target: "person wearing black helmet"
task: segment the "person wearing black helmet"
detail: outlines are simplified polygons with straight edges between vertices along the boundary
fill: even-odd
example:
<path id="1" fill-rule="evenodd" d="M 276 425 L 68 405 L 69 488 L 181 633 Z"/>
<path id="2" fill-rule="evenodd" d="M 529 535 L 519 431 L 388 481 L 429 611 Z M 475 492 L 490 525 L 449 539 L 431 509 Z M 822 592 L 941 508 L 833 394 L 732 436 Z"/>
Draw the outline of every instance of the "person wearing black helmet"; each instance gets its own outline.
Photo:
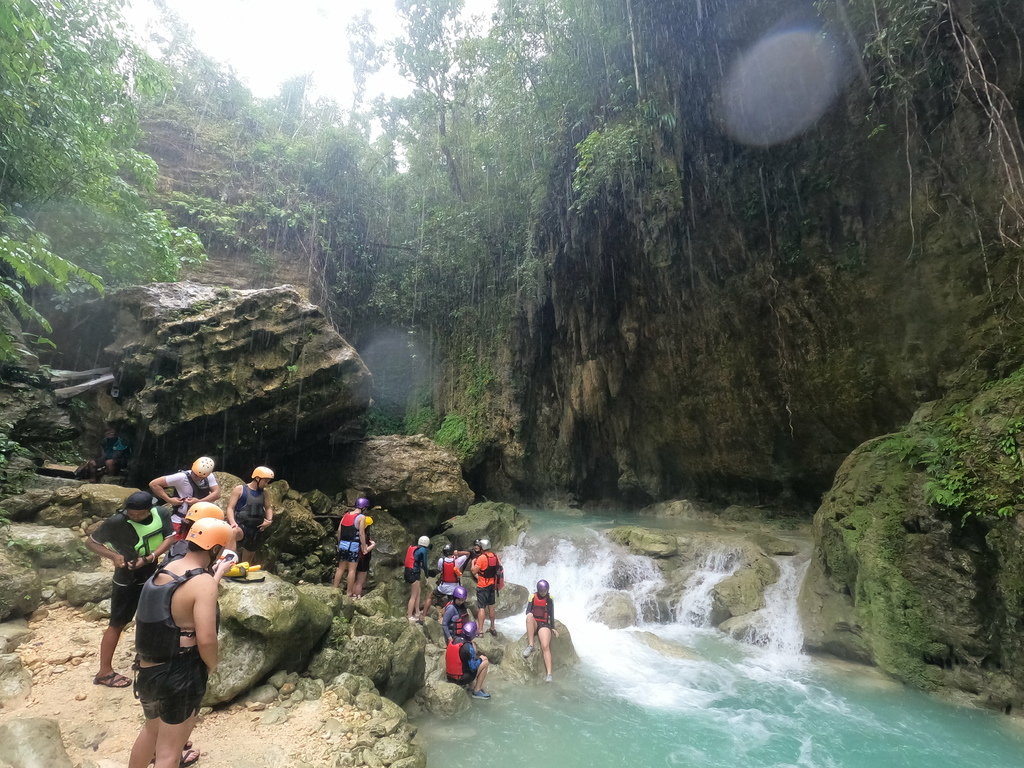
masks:
<path id="1" fill-rule="evenodd" d="M 471 621 L 463 625 L 462 634 L 455 636 L 446 648 L 445 661 L 447 681 L 465 687 L 473 698 L 488 699 L 492 697 L 483 688 L 489 668 L 489 661 L 486 656 L 478 654 L 473 641 L 477 634 L 477 624 Z"/>
<path id="2" fill-rule="evenodd" d="M 148 578 L 155 572 L 159 558 L 170 548 L 174 540 L 174 528 L 169 510 L 163 507 L 154 507 L 151 493 L 138 491 L 128 497 L 123 508 L 106 520 L 85 542 L 88 549 L 113 562 L 115 567 L 111 597 L 111 613 L 108 627 L 101 640 L 98 671 L 94 678 L 94 684 L 115 688 L 125 688 L 131 684 L 131 680 L 113 670 L 113 656 L 124 628 L 135 616 L 142 588 Z"/>
<path id="3" fill-rule="evenodd" d="M 435 588 L 428 599 L 423 611 L 424 616 L 428 615 L 433 599 L 437 600 L 439 612 L 450 602 L 454 591 L 460 584 L 464 565 L 470 553 L 466 551 L 455 550 L 451 544 L 445 544 L 442 550 L 442 557 L 437 560 L 437 583 Z"/>
<path id="4" fill-rule="evenodd" d="M 528 658 L 534 650 L 534 641 L 535 637 L 540 640 L 546 671 L 546 682 L 552 682 L 552 666 L 550 644 L 552 632 L 556 638 L 560 635 L 555 627 L 553 600 L 549 593 L 549 584 L 545 579 L 537 582 L 536 592 L 531 596 L 526 608 L 527 646 L 523 652 L 523 657 Z"/>

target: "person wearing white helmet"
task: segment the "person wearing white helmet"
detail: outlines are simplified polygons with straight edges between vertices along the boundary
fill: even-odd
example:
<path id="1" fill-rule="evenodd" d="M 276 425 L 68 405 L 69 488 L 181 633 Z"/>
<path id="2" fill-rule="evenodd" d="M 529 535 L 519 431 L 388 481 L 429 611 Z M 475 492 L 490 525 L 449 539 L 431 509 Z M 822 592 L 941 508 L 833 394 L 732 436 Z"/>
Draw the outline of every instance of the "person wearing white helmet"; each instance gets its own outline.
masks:
<path id="1" fill-rule="evenodd" d="M 407 608 L 407 617 L 409 621 L 423 623 L 423 613 L 420 604 L 421 582 L 424 575 L 429 575 L 427 548 L 431 542 L 428 536 L 420 536 L 416 545 L 410 545 L 407 550 L 405 561 L 405 567 L 404 576 L 405 582 L 411 585 L 411 593 Z"/>
<path id="2" fill-rule="evenodd" d="M 482 633 L 485 617 L 490 619 L 490 627 L 487 631 L 490 635 L 497 636 L 495 625 L 495 608 L 498 592 L 503 587 L 503 568 L 497 556 L 491 550 L 491 545 L 488 538 L 480 538 L 474 544 L 471 572 L 477 581 L 477 588 L 476 593 L 478 609 L 477 625 Z"/>
<path id="3" fill-rule="evenodd" d="M 215 464 L 213 458 L 202 456 L 194 461 L 190 470 L 181 470 L 176 473 L 155 478 L 148 484 L 152 494 L 173 508 L 172 521 L 176 534 L 190 505 L 200 501 L 215 502 L 221 497 L 221 491 L 214 473 Z M 169 494 L 167 489 L 173 489 L 174 495 Z"/>

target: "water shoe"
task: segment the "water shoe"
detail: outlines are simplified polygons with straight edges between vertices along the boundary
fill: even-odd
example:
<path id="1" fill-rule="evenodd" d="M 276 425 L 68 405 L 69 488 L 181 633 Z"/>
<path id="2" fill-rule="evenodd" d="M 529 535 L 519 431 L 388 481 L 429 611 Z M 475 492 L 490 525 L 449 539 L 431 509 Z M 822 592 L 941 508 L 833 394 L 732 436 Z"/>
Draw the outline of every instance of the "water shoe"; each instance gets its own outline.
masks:
<path id="1" fill-rule="evenodd" d="M 549 683 L 552 682 L 552 678 L 553 679 L 551 674 L 547 674 L 545 682 Z"/>
<path id="2" fill-rule="evenodd" d="M 522 654 L 524 658 L 528 658 L 532 654 L 533 650 L 533 645 L 529 645 L 523 650 Z"/>
<path id="3" fill-rule="evenodd" d="M 491 698 L 490 694 L 482 690 L 478 691 L 471 692 L 471 698 L 483 699 L 487 699 Z"/>

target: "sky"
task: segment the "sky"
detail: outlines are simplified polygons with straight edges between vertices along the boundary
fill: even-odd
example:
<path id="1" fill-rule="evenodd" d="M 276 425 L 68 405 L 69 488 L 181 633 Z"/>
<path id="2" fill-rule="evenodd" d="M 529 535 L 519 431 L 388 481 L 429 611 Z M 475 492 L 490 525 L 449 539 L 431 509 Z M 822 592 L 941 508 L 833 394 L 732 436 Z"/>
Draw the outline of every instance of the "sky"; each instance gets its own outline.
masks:
<path id="1" fill-rule="evenodd" d="M 209 56 L 232 66 L 257 97 L 276 95 L 280 82 L 312 71 L 314 78 L 313 94 L 327 96 L 346 108 L 351 106 L 353 87 L 352 75 L 348 60 L 346 28 L 354 17 L 369 9 L 380 40 L 391 40 L 401 35 L 401 25 L 391 0 L 214 0 L 166 0 L 167 4 L 193 29 L 197 46 Z M 367 100 L 379 94 L 404 96 L 411 88 L 392 66 L 368 81 Z M 140 31 L 156 13 L 151 0 L 131 0 L 128 18 Z M 488 18 L 496 0 L 466 0 L 466 14 Z"/>

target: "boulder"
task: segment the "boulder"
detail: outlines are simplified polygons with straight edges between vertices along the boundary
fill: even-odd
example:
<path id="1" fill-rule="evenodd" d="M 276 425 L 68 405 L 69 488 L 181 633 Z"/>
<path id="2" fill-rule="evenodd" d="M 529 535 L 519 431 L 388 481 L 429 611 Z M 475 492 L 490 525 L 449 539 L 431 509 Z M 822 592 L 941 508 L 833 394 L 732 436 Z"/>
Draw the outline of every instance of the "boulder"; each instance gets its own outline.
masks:
<path id="1" fill-rule="evenodd" d="M 477 637 L 474 642 L 479 652 L 488 658 L 491 663 L 498 665 L 502 664 L 504 657 L 504 651 L 507 641 L 500 633 L 497 637 L 485 632 Z"/>
<path id="2" fill-rule="evenodd" d="M 494 551 L 517 542 L 521 534 L 527 529 L 529 522 L 511 503 L 487 502 L 472 505 L 465 514 L 448 519 L 444 525 L 444 534 L 457 549 L 470 551 L 475 540 L 481 538 L 489 538 Z"/>
<path id="3" fill-rule="evenodd" d="M 0 623 L 0 654 L 9 653 L 13 653 L 19 646 L 33 637 L 33 633 L 25 619 L 14 619 Z"/>
<path id="4" fill-rule="evenodd" d="M 656 652 L 664 656 L 677 659 L 698 661 L 702 659 L 695 652 L 679 643 L 662 638 L 651 632 L 635 630 L 632 635 Z"/>
<path id="5" fill-rule="evenodd" d="M 369 678 L 377 689 L 383 689 L 387 684 L 391 674 L 391 662 L 395 645 L 384 637 L 365 635 L 351 638 L 345 647 L 344 652 L 347 670 Z"/>
<path id="6" fill-rule="evenodd" d="M 415 744 L 410 744 L 410 756 L 403 759 L 397 760 L 391 764 L 390 768 L 427 768 L 427 759 L 426 752 L 419 746 Z"/>
<path id="7" fill-rule="evenodd" d="M 410 627 L 407 618 L 390 618 L 385 615 L 374 614 L 369 616 L 358 615 L 354 617 L 351 627 L 351 633 L 353 637 L 366 635 L 386 638 L 393 643 L 397 643 L 399 639 Z"/>
<path id="8" fill-rule="evenodd" d="M 642 516 L 667 517 L 683 520 L 703 521 L 713 517 L 712 510 L 702 503 L 684 499 L 678 499 L 653 504 L 643 508 L 638 513 Z"/>
<path id="9" fill-rule="evenodd" d="M 98 565 L 99 557 L 87 549 L 77 534 L 71 530 L 26 524 L 13 524 L 0 529 L 0 544 L 11 548 L 23 554 L 34 567 L 67 570 L 93 569 Z"/>
<path id="10" fill-rule="evenodd" d="M 722 622 L 718 626 L 719 630 L 729 635 L 734 639 L 743 642 L 754 642 L 756 638 L 758 613 L 754 612 L 732 617 Z"/>
<path id="11" fill-rule="evenodd" d="M 326 647 L 317 652 L 312 658 L 308 667 L 308 671 L 311 676 L 326 681 L 332 680 L 344 671 L 347 666 L 347 660 L 342 651 L 330 647 Z"/>
<path id="12" fill-rule="evenodd" d="M 234 290 L 183 282 L 126 287 L 76 309 L 77 334 L 87 333 L 104 349 L 98 364 L 113 365 L 121 388 L 121 416 L 131 426 L 147 433 L 146 451 L 138 451 L 134 459 L 138 476 L 149 479 L 186 464 L 209 448 L 211 425 L 216 424 L 217 439 L 222 445 L 220 461 L 225 466 L 256 466 L 265 455 L 262 446 L 273 445 L 278 454 L 297 453 L 327 442 L 331 434 L 355 422 L 369 405 L 371 376 L 355 350 L 338 334 L 321 310 L 303 299 L 291 285 L 252 290 Z"/>
<path id="13" fill-rule="evenodd" d="M 716 626 L 727 618 L 744 615 L 764 607 L 764 592 L 766 587 L 777 582 L 780 572 L 777 563 L 769 557 L 760 557 L 751 564 L 739 569 L 736 573 L 717 584 L 712 590 L 712 595 L 715 606 L 712 612 L 712 622 Z"/>
<path id="14" fill-rule="evenodd" d="M 293 586 L 268 573 L 264 582 L 222 583 L 220 596 L 221 626 L 218 636 L 221 645 L 220 664 L 216 673 L 211 676 L 204 704 L 208 706 L 229 700 L 241 692 L 247 690 L 273 670 L 300 667 L 305 657 L 329 629 L 332 617 L 329 607 L 300 592 Z"/>
<path id="15" fill-rule="evenodd" d="M 0 763 L 5 762 L 16 768 L 72 768 L 73 764 L 67 754 L 62 740 L 60 728 L 56 721 L 44 718 L 22 718 L 11 719 L 0 725 Z"/>
<path id="16" fill-rule="evenodd" d="M 77 572 L 70 573 L 62 579 L 61 589 L 65 592 L 67 602 L 74 606 L 79 606 L 89 603 L 97 603 L 111 597 L 112 587 L 111 572 L 98 571 L 81 573 Z"/>
<path id="17" fill-rule="evenodd" d="M 78 526 L 84 517 L 81 505 L 69 506 L 49 505 L 38 512 L 34 521 L 39 525 L 50 526 L 64 528 L 70 528 Z"/>
<path id="18" fill-rule="evenodd" d="M 474 494 L 463 478 L 460 463 L 457 457 L 422 435 L 376 437 L 345 447 L 336 465 L 336 471 L 355 487 L 362 488 L 373 503 L 386 509 L 406 526 L 427 531 L 435 529 L 443 519 L 465 513 L 473 500 Z"/>
<path id="19" fill-rule="evenodd" d="M 615 591 L 604 594 L 594 612 L 593 619 L 613 629 L 618 629 L 632 626 L 637 623 L 638 613 L 635 602 L 627 593 Z"/>
<path id="20" fill-rule="evenodd" d="M 31 687 L 32 681 L 31 673 L 23 666 L 20 656 L 15 653 L 1 653 L 0 658 L 0 701 L 23 697 L 27 695 Z"/>
<path id="21" fill-rule="evenodd" d="M 30 614 L 38 608 L 42 600 L 42 582 L 37 572 L 29 566 L 27 560 L 14 549 L 8 550 L 3 534 L 4 529 L 0 529 L 0 622 L 12 617 L 24 616 Z"/>
<path id="22" fill-rule="evenodd" d="M 422 704 L 429 713 L 441 717 L 451 717 L 468 708 L 470 704 L 469 697 L 461 686 L 446 682 L 430 681 L 425 686 L 422 692 Z"/>
<path id="23" fill-rule="evenodd" d="M 282 499 L 281 487 L 288 488 L 283 482 L 279 481 L 271 485 L 271 496 L 275 500 L 274 513 L 274 522 L 270 527 L 266 539 L 266 547 L 272 551 L 304 556 L 318 549 L 328 535 L 328 531 L 314 519 L 312 510 L 307 506 L 302 498 L 296 499 L 286 497 Z"/>
<path id="24" fill-rule="evenodd" d="M 136 492 L 136 488 L 100 483 L 83 485 L 80 490 L 83 513 L 87 516 L 106 519 L 123 507 L 127 497 Z"/>
<path id="25" fill-rule="evenodd" d="M 679 550 L 676 536 L 672 533 L 633 526 L 626 526 L 610 530 L 607 535 L 610 540 L 628 548 L 632 553 L 644 555 L 653 558 L 670 558 L 677 554 Z"/>
<path id="26" fill-rule="evenodd" d="M 347 621 L 351 621 L 355 612 L 355 605 L 353 601 L 346 599 L 343 591 L 324 584 L 300 584 L 295 586 L 301 593 L 328 606 L 333 616 L 343 616 Z"/>
<path id="27" fill-rule="evenodd" d="M 530 590 L 523 586 L 506 582 L 504 589 L 499 592 L 495 607 L 496 618 L 504 618 L 518 614 L 524 614 L 526 605 L 530 598 Z M 476 593 L 470 584 L 469 591 L 472 596 Z"/>
<path id="28" fill-rule="evenodd" d="M 43 488 L 35 488 L 26 491 L 22 494 L 0 500 L 0 512 L 10 520 L 14 522 L 26 522 L 34 519 L 37 512 L 50 504 L 53 493 L 53 489 Z"/>
<path id="29" fill-rule="evenodd" d="M 545 668 L 539 644 L 535 641 L 534 652 L 526 659 L 522 654 L 527 646 L 525 633 L 517 640 L 506 644 L 501 669 L 502 675 L 512 680 L 543 682 L 545 675 Z M 552 674 L 579 664 L 579 658 L 573 645 L 570 633 L 563 623 L 556 620 L 556 627 L 560 636 L 551 638 Z"/>

